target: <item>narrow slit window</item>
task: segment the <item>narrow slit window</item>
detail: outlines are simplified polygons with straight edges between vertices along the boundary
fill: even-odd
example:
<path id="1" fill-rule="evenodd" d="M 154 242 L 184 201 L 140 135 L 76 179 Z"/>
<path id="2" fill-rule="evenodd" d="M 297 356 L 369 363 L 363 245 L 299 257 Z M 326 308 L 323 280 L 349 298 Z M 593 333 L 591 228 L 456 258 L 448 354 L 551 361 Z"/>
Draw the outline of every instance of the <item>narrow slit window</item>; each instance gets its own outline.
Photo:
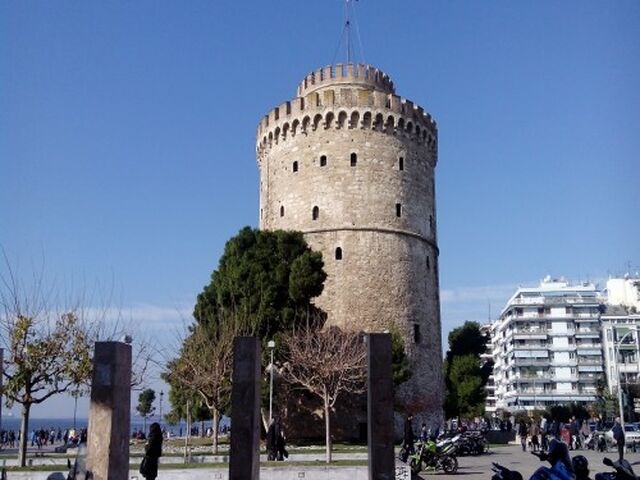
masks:
<path id="1" fill-rule="evenodd" d="M 338 260 L 342 260 L 342 256 L 343 256 L 341 247 L 337 247 L 335 251 L 335 259 Z"/>
<path id="2" fill-rule="evenodd" d="M 414 343 L 420 343 L 421 338 L 420 329 L 420 325 L 416 323 L 414 323 L 413 328 Z"/>
<path id="3" fill-rule="evenodd" d="M 402 205 L 400 203 L 396 203 L 396 217 L 401 217 L 402 215 Z"/>
<path id="4" fill-rule="evenodd" d="M 355 153 L 351 153 L 350 158 L 350 165 L 351 167 L 355 167 L 357 164 L 357 154 Z"/>
<path id="5" fill-rule="evenodd" d="M 314 206 L 312 210 L 312 220 L 316 221 L 319 217 L 319 210 L 318 206 Z"/>
<path id="6" fill-rule="evenodd" d="M 431 269 L 430 262 L 430 258 L 428 255 L 426 258 L 426 267 L 428 271 Z"/>
<path id="7" fill-rule="evenodd" d="M 294 173 L 297 172 L 298 172 L 298 161 L 294 161 L 293 164 L 292 168 Z"/>
<path id="8" fill-rule="evenodd" d="M 403 157 L 399 157 L 398 163 L 398 167 L 399 171 L 403 171 L 404 169 L 404 159 Z"/>
<path id="9" fill-rule="evenodd" d="M 280 216 L 284 218 L 285 210 L 284 206 L 281 206 L 280 209 Z"/>
<path id="10" fill-rule="evenodd" d="M 327 165 L 327 159 L 326 155 L 321 155 L 320 158 L 320 166 L 323 167 Z"/>

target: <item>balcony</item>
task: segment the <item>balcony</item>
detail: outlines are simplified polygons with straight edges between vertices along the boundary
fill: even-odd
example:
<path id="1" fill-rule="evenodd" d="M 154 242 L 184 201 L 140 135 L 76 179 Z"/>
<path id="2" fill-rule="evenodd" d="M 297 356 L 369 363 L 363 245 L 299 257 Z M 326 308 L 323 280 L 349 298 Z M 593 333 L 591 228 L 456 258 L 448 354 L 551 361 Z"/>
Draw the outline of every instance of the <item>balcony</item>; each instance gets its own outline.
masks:
<path id="1" fill-rule="evenodd" d="M 578 365 L 602 365 L 603 361 L 602 357 L 579 357 L 577 360 Z"/>
<path id="2" fill-rule="evenodd" d="M 576 345 L 574 344 L 570 344 L 565 346 L 557 345 L 549 345 L 548 349 L 552 351 L 575 351 L 576 349 Z"/>
<path id="3" fill-rule="evenodd" d="M 549 366 L 550 362 L 549 358 L 514 358 L 514 366 Z"/>
<path id="4" fill-rule="evenodd" d="M 549 329 L 547 334 L 553 336 L 571 336 L 575 335 L 576 330 L 574 329 L 568 329 L 564 331 L 558 331 L 550 330 Z"/>

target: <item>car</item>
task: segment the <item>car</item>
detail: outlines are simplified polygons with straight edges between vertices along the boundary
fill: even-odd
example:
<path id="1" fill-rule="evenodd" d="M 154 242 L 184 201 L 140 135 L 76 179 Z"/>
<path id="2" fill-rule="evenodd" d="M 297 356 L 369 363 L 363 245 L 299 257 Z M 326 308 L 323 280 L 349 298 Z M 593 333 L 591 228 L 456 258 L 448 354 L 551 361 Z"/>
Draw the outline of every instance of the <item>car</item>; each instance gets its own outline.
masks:
<path id="1" fill-rule="evenodd" d="M 630 423 L 624 425 L 625 435 L 625 443 L 627 446 L 631 446 L 635 444 L 640 446 L 640 429 L 634 424 Z M 613 429 L 611 428 L 605 432 L 605 436 L 609 443 L 615 443 L 613 433 Z"/>

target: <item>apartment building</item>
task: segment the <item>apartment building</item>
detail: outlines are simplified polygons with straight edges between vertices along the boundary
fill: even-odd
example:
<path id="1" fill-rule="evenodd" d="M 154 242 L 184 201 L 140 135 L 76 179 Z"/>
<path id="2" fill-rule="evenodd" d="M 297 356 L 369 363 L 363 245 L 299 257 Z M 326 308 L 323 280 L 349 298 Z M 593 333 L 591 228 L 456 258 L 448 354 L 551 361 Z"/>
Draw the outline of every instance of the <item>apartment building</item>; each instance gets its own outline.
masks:
<path id="1" fill-rule="evenodd" d="M 616 392 L 621 383 L 624 389 L 627 385 L 640 383 L 640 277 L 626 275 L 622 278 L 612 278 L 607 281 L 607 308 L 601 317 L 602 339 L 608 390 L 612 393 Z"/>
<path id="2" fill-rule="evenodd" d="M 587 404 L 596 400 L 596 381 L 604 375 L 604 364 L 600 331 L 600 316 L 604 308 L 604 299 L 601 292 L 591 283 L 572 285 L 563 279 L 557 280 L 546 277 L 537 288 L 519 288 L 509 300 L 496 321 L 491 324 L 491 353 L 495 364 L 493 377 L 487 390 L 487 411 L 543 408 L 549 405 L 571 402 Z"/>

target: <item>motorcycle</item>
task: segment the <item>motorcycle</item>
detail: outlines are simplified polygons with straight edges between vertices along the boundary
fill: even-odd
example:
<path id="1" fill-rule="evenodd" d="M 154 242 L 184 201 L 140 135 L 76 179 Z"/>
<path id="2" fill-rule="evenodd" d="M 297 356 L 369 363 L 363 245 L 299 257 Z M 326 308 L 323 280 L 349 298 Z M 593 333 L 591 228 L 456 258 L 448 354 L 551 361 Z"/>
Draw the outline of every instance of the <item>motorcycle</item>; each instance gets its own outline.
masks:
<path id="1" fill-rule="evenodd" d="M 614 468 L 615 472 L 606 472 L 595 474 L 595 480 L 636 480 L 635 474 L 629 462 L 625 460 L 615 461 L 605 457 L 602 462 L 608 466 Z"/>
<path id="2" fill-rule="evenodd" d="M 474 455 L 478 455 L 489 452 L 489 444 L 482 433 L 479 431 L 468 431 L 452 438 L 456 446 L 458 456 Z"/>
<path id="3" fill-rule="evenodd" d="M 425 442 L 419 442 L 416 446 L 415 453 L 409 456 L 409 462 L 412 473 L 417 474 L 425 468 L 431 468 L 435 470 L 441 470 L 447 473 L 455 473 L 458 468 L 458 462 L 455 454 L 456 452 L 454 443 L 449 440 L 437 443 L 431 439 Z"/>

